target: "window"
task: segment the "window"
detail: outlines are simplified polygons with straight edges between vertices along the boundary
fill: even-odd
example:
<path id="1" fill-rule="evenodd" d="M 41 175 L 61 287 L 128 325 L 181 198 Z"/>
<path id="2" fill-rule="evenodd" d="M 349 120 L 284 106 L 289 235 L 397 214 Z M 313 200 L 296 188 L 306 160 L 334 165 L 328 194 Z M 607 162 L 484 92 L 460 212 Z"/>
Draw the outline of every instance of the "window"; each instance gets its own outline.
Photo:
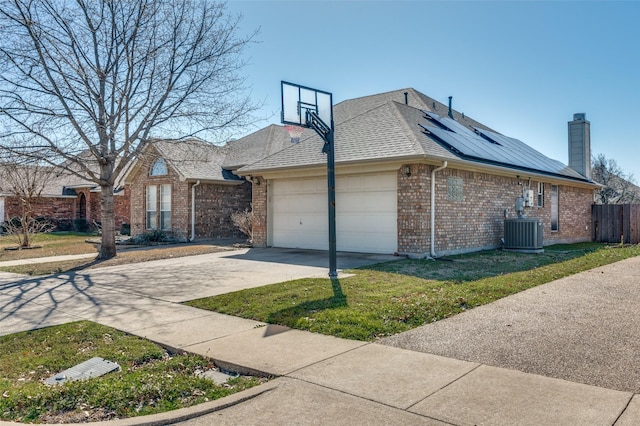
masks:
<path id="1" fill-rule="evenodd" d="M 544 183 L 540 182 L 538 182 L 537 202 L 537 207 L 541 208 L 544 207 Z"/>
<path id="2" fill-rule="evenodd" d="M 157 176 L 166 175 L 169 173 L 168 172 L 165 160 L 162 158 L 158 158 L 153 164 L 150 170 L 149 175 L 152 176 Z"/>
<path id="3" fill-rule="evenodd" d="M 556 233 L 559 229 L 559 200 L 558 185 L 551 185 L 551 231 Z"/>
<path id="4" fill-rule="evenodd" d="M 157 229 L 157 185 L 151 185 L 147 186 L 146 203 L 146 229 Z"/>
<path id="5" fill-rule="evenodd" d="M 167 230 L 171 229 L 171 184 L 163 184 L 161 185 L 151 185 L 147 186 L 146 203 L 146 229 L 151 230 L 161 229 L 162 230 Z"/>
<path id="6" fill-rule="evenodd" d="M 160 228 L 163 230 L 167 230 L 171 228 L 171 184 L 165 184 L 160 186 Z"/>

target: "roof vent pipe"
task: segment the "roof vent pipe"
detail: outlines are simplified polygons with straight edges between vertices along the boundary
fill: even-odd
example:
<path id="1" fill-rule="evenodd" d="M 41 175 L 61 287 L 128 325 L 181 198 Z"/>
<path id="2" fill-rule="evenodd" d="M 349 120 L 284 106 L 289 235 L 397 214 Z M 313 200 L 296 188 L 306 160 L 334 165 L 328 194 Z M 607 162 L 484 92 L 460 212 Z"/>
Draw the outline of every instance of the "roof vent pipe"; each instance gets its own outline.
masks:
<path id="1" fill-rule="evenodd" d="M 404 92 L 405 105 L 408 105 L 408 92 Z"/>
<path id="2" fill-rule="evenodd" d="M 448 97 L 449 101 L 448 111 L 448 115 L 451 119 L 455 118 L 453 117 L 452 108 L 452 96 L 450 96 Z"/>

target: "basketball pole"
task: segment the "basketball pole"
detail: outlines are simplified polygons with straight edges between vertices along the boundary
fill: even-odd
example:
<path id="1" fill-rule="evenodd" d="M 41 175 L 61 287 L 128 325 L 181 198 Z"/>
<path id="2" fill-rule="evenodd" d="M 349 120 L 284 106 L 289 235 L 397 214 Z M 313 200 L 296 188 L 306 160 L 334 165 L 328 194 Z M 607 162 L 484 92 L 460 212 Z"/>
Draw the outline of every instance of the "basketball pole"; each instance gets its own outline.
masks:
<path id="1" fill-rule="evenodd" d="M 335 181 L 334 134 L 333 121 L 331 124 L 331 130 L 327 138 L 327 142 L 329 145 L 327 155 L 327 168 L 328 190 L 329 232 L 329 278 L 333 280 L 338 278 L 337 269 L 336 229 L 336 218 Z"/>
<path id="2" fill-rule="evenodd" d="M 306 110 L 306 122 L 308 126 L 315 130 L 318 135 L 323 139 L 325 143 L 321 151 L 327 155 L 327 175 L 328 197 L 329 235 L 329 277 L 332 281 L 338 278 L 337 268 L 336 227 L 335 170 L 334 128 L 334 123 L 332 118 L 329 126 L 321 120 L 315 111 Z"/>

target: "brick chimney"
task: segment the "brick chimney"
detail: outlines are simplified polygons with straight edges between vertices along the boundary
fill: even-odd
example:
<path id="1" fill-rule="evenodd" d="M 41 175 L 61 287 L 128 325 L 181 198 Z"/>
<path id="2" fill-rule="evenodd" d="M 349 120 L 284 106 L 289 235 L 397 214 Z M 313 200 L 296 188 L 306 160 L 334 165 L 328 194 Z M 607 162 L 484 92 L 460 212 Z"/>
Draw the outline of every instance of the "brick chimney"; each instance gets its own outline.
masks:
<path id="1" fill-rule="evenodd" d="M 591 164 L 590 141 L 590 123 L 586 118 L 586 113 L 576 113 L 573 117 L 573 121 L 568 122 L 568 166 L 588 179 L 591 179 Z"/>

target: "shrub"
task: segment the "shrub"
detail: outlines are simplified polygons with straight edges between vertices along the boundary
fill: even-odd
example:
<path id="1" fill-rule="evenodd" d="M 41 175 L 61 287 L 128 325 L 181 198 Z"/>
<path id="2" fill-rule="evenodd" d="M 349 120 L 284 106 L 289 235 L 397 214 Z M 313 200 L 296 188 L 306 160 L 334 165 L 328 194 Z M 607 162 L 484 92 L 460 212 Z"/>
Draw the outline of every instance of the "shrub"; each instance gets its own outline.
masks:
<path id="1" fill-rule="evenodd" d="M 252 223 L 253 213 L 247 209 L 243 211 L 238 211 L 231 214 L 231 219 L 234 225 L 243 233 L 248 237 L 248 241 L 251 243 L 253 242 L 252 231 Z"/>
<path id="2" fill-rule="evenodd" d="M 79 218 L 74 220 L 74 227 L 75 231 L 80 232 L 88 232 L 89 230 L 89 224 L 86 218 Z"/>
<path id="3" fill-rule="evenodd" d="M 121 227 L 120 228 L 120 235 L 131 235 L 131 231 L 130 224 L 126 223 L 122 223 Z"/>

